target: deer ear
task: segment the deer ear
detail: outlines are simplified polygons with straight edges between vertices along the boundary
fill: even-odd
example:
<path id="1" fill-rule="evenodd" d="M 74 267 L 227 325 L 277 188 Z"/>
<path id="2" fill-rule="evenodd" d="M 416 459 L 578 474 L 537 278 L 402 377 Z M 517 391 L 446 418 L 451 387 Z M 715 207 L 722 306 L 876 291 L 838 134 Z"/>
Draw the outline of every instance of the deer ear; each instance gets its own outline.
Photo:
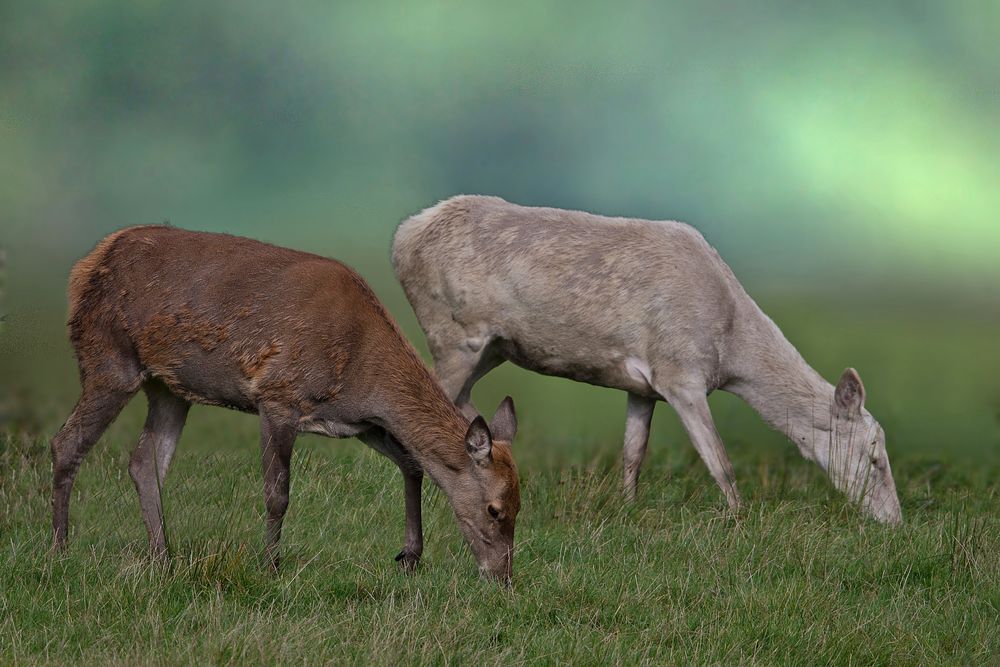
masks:
<path id="1" fill-rule="evenodd" d="M 843 373 L 835 389 L 834 400 L 834 408 L 841 417 L 851 417 L 859 415 L 863 406 L 865 398 L 865 390 L 860 377 L 855 369 L 847 368 Z"/>
<path id="2" fill-rule="evenodd" d="M 471 459 L 478 463 L 484 463 L 491 459 L 492 441 L 492 437 L 489 428 L 484 420 L 481 416 L 477 416 L 469 425 L 465 438 L 465 443 L 466 449 Z"/>
<path id="3" fill-rule="evenodd" d="M 508 395 L 499 405 L 489 425 L 489 430 L 496 439 L 508 442 L 512 442 L 516 434 L 517 428 L 517 419 L 512 398 Z"/>

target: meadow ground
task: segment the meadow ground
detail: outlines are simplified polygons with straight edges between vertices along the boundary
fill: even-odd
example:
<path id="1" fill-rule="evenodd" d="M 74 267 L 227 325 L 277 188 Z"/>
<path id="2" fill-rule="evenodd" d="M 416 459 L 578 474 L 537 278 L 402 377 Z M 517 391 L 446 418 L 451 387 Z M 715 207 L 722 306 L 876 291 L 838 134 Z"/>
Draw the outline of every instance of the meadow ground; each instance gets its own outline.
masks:
<path id="1" fill-rule="evenodd" d="M 0 440 L 0 663 L 484 663 L 571 662 L 575 663 L 988 664 L 1000 662 L 1000 434 L 996 380 L 988 374 L 1000 361 L 992 321 L 955 322 L 871 312 L 835 325 L 798 306 L 793 317 L 776 317 L 811 362 L 830 378 L 852 362 L 868 383 L 869 407 L 883 423 L 906 523 L 886 530 L 860 517 L 794 449 L 733 397 L 713 396 L 713 408 L 749 508 L 737 517 L 724 512 L 722 498 L 667 407 L 659 406 L 636 505 L 620 501 L 620 443 L 625 396 L 502 367 L 477 390 L 477 403 L 491 407 L 508 391 L 517 399 L 523 426 L 516 441 L 523 491 L 512 591 L 479 580 L 443 495 L 425 481 L 425 557 L 416 575 L 403 575 L 392 560 L 402 541 L 402 483 L 392 464 L 355 442 L 300 437 L 293 465 L 292 498 L 283 536 L 284 567 L 276 578 L 261 568 L 262 501 L 255 418 L 211 408 L 194 408 L 164 491 L 172 558 L 167 565 L 150 564 L 126 460 L 144 416 L 143 399 L 137 398 L 86 459 L 74 490 L 69 550 L 49 555 L 49 437 L 71 407 L 76 384 L 70 375 L 53 390 L 52 408 L 40 410 L 40 437 L 9 435 Z"/>

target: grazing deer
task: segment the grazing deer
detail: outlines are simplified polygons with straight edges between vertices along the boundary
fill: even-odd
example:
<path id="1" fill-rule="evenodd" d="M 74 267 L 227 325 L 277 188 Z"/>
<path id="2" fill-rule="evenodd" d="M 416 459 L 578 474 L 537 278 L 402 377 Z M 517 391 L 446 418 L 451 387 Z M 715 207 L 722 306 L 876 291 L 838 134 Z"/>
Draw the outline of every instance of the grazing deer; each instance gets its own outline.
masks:
<path id="1" fill-rule="evenodd" d="M 506 359 L 533 371 L 624 390 L 628 393 L 624 448 L 624 494 L 633 500 L 656 400 L 666 400 L 677 412 L 693 444 L 734 509 L 741 504 L 731 464 L 710 414 L 707 395 L 718 388 L 731 392 L 746 400 L 766 421 L 793 440 L 805 458 L 815 461 L 829 474 L 834 484 L 879 521 L 898 524 L 901 514 L 880 425 L 863 406 L 865 393 L 857 372 L 847 368 L 835 388 L 817 374 L 748 295 L 716 251 L 690 226 L 676 222 L 613 218 L 550 208 L 521 207 L 492 196 L 454 196 L 402 222 L 394 236 L 393 267 L 427 336 L 438 376 L 449 395 L 467 412 L 473 383 Z"/>
<path id="2" fill-rule="evenodd" d="M 140 387 L 148 397 L 149 413 L 129 466 L 154 555 L 167 555 L 159 488 L 164 480 L 191 402 L 221 406 L 259 414 L 266 512 L 266 557 L 274 569 L 278 566 L 278 540 L 288 503 L 290 460 L 297 433 L 310 432 L 337 438 L 356 436 L 395 462 L 403 473 L 405 492 L 405 544 L 397 559 L 407 571 L 415 567 L 422 553 L 421 484 L 424 471 L 445 492 L 483 574 L 510 581 L 514 529 L 520 501 L 517 471 L 509 448 L 517 427 L 512 402 L 507 397 L 489 426 L 478 415 L 471 422 L 457 410 L 364 280 L 349 267 L 330 259 L 228 235 L 191 232 L 163 226 L 132 227 L 110 235 L 73 268 L 69 283 L 69 332 L 79 365 L 82 393 L 70 417 L 52 441 L 54 545 L 65 546 L 71 488 L 82 458 Z"/>

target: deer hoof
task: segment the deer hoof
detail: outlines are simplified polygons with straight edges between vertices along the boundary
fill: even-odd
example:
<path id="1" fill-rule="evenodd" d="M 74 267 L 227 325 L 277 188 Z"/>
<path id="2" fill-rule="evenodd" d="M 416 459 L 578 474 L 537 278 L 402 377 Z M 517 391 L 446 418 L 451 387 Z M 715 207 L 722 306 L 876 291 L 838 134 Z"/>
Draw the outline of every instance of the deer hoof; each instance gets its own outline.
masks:
<path id="1" fill-rule="evenodd" d="M 396 555 L 394 560 L 399 563 L 404 572 L 411 573 L 415 570 L 420 559 L 420 555 L 406 549 L 403 549 Z"/>

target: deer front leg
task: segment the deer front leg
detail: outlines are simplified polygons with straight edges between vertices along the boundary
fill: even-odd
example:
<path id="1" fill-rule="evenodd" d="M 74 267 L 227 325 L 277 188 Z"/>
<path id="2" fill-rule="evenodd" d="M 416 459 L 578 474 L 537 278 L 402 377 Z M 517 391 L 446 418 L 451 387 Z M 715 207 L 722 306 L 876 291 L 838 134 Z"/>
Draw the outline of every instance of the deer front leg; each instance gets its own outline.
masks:
<path id="1" fill-rule="evenodd" d="M 404 480 L 405 529 L 404 546 L 395 558 L 404 571 L 411 572 L 415 570 L 421 557 L 423 547 L 421 497 L 423 472 L 419 465 L 394 438 L 380 428 L 373 428 L 356 436 L 363 442 L 391 460 L 399 467 Z"/>
<path id="2" fill-rule="evenodd" d="M 276 573 L 280 565 L 278 548 L 283 520 L 289 502 L 290 474 L 290 460 L 297 432 L 296 421 L 261 407 L 261 444 L 266 516 L 265 560 Z"/>
<path id="3" fill-rule="evenodd" d="M 634 501 L 636 497 L 637 483 L 640 470 L 646 453 L 652 416 L 656 400 L 642 397 L 629 393 L 627 401 L 627 413 L 623 452 L 623 493 L 627 501 Z"/>
<path id="4" fill-rule="evenodd" d="M 395 559 L 405 571 L 410 572 L 415 570 L 421 557 L 423 547 L 421 497 L 423 472 L 418 470 L 408 470 L 405 466 L 399 465 L 404 479 L 405 524 L 405 540 L 403 548 Z"/>
<path id="5" fill-rule="evenodd" d="M 468 338 L 463 336 L 449 340 L 445 343 L 438 341 L 432 347 L 435 372 L 447 394 L 466 417 L 472 419 L 478 414 L 471 401 L 471 391 L 476 382 L 501 363 L 503 359 L 492 348 L 490 340 L 485 338 Z"/>
<path id="6" fill-rule="evenodd" d="M 736 487 L 733 467 L 714 424 L 709 407 L 706 394 L 702 391 L 687 391 L 679 393 L 672 393 L 665 396 L 679 416 L 694 446 L 727 499 L 730 509 L 737 510 L 742 506 L 742 500 Z"/>

